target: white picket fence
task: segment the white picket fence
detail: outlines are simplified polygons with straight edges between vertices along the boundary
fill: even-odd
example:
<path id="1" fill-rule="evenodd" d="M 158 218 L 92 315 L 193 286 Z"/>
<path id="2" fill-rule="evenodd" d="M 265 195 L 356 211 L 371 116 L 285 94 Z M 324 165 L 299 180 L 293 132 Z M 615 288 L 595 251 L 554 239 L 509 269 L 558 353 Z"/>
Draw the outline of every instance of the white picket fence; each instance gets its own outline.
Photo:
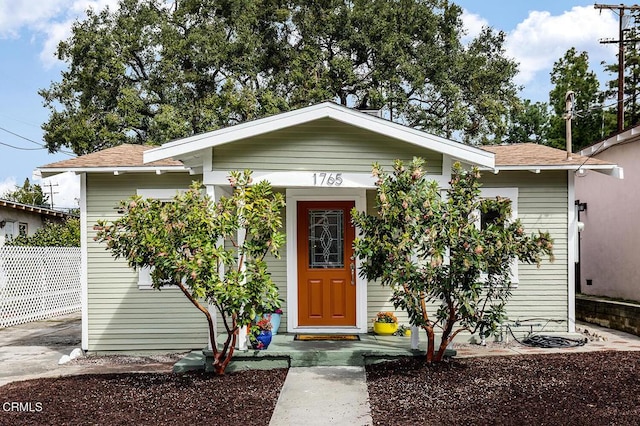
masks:
<path id="1" fill-rule="evenodd" d="M 81 256 L 80 249 L 76 247 L 24 247 L 0 246 L 0 328 L 54 317 L 79 311 L 81 307 L 81 288 L 80 284 Z"/>

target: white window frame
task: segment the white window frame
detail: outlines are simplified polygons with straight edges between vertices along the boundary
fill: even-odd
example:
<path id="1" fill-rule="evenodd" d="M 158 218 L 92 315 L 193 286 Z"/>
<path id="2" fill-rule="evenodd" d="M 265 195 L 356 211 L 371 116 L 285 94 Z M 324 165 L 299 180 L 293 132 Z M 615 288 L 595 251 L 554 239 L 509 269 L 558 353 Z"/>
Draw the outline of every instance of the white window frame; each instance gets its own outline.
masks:
<path id="1" fill-rule="evenodd" d="M 5 226 L 3 227 L 4 233 L 5 236 L 14 237 L 15 235 L 16 229 L 16 225 L 15 227 L 16 222 L 12 220 L 6 220 L 5 222 Z"/>
<path id="2" fill-rule="evenodd" d="M 150 198 L 157 199 L 161 201 L 172 201 L 176 195 L 186 192 L 188 189 L 137 189 L 136 194 L 144 198 Z M 148 267 L 143 267 L 138 270 L 138 289 L 146 291 L 149 290 L 154 290 L 151 275 L 152 268 Z M 163 287 L 163 289 L 172 290 L 178 290 L 179 288 L 174 285 L 168 285 Z"/>
<path id="3" fill-rule="evenodd" d="M 494 199 L 497 197 L 508 198 L 511 202 L 511 216 L 506 219 L 511 222 L 518 218 L 518 199 L 519 191 L 517 187 L 493 188 L 488 188 L 482 187 L 480 190 L 480 197 L 483 199 Z M 513 288 L 517 288 L 519 281 L 519 263 L 517 258 L 512 261 L 511 268 L 511 282 Z M 481 216 L 479 211 L 476 220 L 476 225 L 479 229 L 481 225 Z M 483 273 L 481 276 L 481 280 L 486 280 L 487 273 Z"/>

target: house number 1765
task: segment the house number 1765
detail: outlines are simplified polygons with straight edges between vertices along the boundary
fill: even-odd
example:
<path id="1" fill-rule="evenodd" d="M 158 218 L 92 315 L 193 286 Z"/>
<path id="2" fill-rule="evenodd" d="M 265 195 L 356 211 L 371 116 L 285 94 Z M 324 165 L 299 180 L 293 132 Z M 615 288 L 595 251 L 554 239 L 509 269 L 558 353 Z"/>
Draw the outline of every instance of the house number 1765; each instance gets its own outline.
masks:
<path id="1" fill-rule="evenodd" d="M 342 173 L 329 173 L 323 172 L 321 173 L 313 173 L 314 186 L 340 186 L 343 182 Z"/>

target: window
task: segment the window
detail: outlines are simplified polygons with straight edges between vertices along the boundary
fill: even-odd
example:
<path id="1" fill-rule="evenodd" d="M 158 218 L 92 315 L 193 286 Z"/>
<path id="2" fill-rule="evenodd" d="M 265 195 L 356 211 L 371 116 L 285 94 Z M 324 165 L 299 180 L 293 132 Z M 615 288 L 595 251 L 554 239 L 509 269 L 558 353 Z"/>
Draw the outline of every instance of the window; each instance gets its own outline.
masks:
<path id="1" fill-rule="evenodd" d="M 511 217 L 507 219 L 511 221 L 517 219 L 518 203 L 518 188 L 481 188 L 481 197 L 486 199 L 499 197 L 508 198 L 511 202 L 511 209 L 512 207 Z M 487 224 L 495 224 L 498 219 L 498 212 L 494 210 L 490 210 L 486 212 L 479 212 L 479 217 L 477 225 L 482 230 Z M 511 265 L 511 272 L 512 286 L 516 288 L 519 281 L 518 268 L 518 262 L 516 258 Z M 486 274 L 483 274 L 482 278 L 486 279 Z"/>
<path id="2" fill-rule="evenodd" d="M 23 222 L 20 222 L 18 225 L 18 232 L 19 236 L 24 236 L 25 238 L 28 234 L 28 224 Z"/>
<path id="3" fill-rule="evenodd" d="M 14 235 L 14 222 L 10 221 L 7 221 L 4 226 L 4 235 L 9 237 L 13 237 Z"/>
<path id="4" fill-rule="evenodd" d="M 160 200 L 164 202 L 171 202 L 173 198 L 179 193 L 185 192 L 187 189 L 138 189 L 136 194 L 144 198 L 152 198 Z M 139 268 L 138 275 L 138 289 L 143 290 L 153 290 L 151 272 L 152 268 Z M 170 285 L 162 288 L 166 289 L 178 289 L 177 286 Z"/>

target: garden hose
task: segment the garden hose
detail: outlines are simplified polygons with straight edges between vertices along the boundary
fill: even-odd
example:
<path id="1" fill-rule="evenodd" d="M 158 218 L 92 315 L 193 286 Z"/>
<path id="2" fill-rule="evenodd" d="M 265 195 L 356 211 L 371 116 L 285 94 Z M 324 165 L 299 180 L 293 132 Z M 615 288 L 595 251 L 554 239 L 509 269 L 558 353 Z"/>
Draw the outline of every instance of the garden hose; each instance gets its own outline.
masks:
<path id="1" fill-rule="evenodd" d="M 576 347 L 585 345 L 588 341 L 586 338 L 582 339 L 576 339 L 565 337 L 545 335 L 536 334 L 530 335 L 521 340 L 518 340 L 509 326 L 507 324 L 507 328 L 516 342 L 525 346 L 544 348 L 559 348 Z"/>

